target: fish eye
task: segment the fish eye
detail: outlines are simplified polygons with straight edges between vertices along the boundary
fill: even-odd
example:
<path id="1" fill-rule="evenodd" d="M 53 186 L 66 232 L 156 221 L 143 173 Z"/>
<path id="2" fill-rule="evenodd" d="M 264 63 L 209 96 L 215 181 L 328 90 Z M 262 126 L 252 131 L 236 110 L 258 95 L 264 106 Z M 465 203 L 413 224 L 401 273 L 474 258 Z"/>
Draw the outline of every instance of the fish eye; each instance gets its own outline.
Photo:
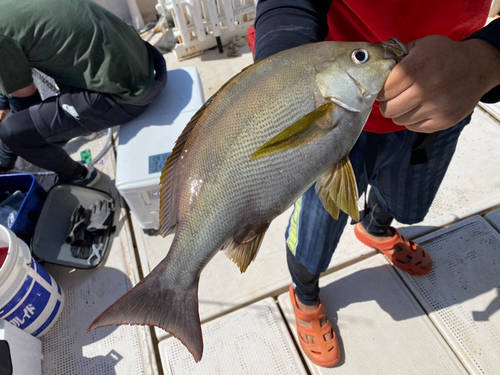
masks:
<path id="1" fill-rule="evenodd" d="M 364 49 L 358 49 L 354 51 L 353 50 L 351 57 L 353 62 L 357 64 L 362 64 L 369 60 L 369 55 L 367 51 Z"/>

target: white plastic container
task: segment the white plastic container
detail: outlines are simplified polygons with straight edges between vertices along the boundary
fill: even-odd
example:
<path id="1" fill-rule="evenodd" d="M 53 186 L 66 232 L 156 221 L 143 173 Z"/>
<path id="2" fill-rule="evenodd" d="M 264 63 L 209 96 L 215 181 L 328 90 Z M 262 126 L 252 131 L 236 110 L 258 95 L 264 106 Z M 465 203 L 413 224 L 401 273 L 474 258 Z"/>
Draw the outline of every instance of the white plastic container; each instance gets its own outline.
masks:
<path id="1" fill-rule="evenodd" d="M 0 225 L 0 248 L 8 248 L 7 255 L 0 268 L 0 318 L 9 322 L 15 326 L 34 336 L 40 337 L 51 328 L 61 314 L 64 301 L 63 293 L 61 288 L 50 274 L 39 264 L 34 261 L 27 245 L 22 241 L 11 231 L 5 227 Z"/>
<path id="2" fill-rule="evenodd" d="M 126 201 L 141 227 L 146 231 L 159 229 L 159 202 L 160 176 L 165 160 L 171 152 L 177 139 L 193 116 L 204 103 L 204 95 L 200 79 L 196 67 L 185 68 L 168 71 L 168 81 L 166 87 L 162 93 L 138 118 L 120 126 L 117 156 L 117 170 L 115 183 L 117 188 Z"/>
<path id="3" fill-rule="evenodd" d="M 3 320 L 0 320 L 0 340 L 4 340 L 8 342 L 10 350 L 10 353 L 13 375 L 42 375 L 42 368 L 41 361 L 43 356 L 42 354 L 41 341 L 37 338 L 31 335 Z"/>

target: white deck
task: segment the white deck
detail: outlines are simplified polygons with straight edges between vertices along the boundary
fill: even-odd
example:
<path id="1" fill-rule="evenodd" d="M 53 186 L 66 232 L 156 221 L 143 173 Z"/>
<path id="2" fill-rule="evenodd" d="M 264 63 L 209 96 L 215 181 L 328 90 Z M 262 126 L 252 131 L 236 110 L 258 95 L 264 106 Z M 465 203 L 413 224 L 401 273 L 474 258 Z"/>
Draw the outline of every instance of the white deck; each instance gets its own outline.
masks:
<path id="1" fill-rule="evenodd" d="M 343 348 L 342 352 L 343 360 L 336 368 L 320 368 L 306 360 L 312 374 L 466 374 L 466 372 L 420 306 L 383 255 L 378 254 L 372 257 L 335 272 L 320 279 L 321 297 L 330 320 L 338 324 L 338 337 Z M 279 304 L 282 308 L 288 323 L 297 339 L 293 312 L 288 292 L 278 297 Z"/>
<path id="2" fill-rule="evenodd" d="M 126 326 L 99 329 L 88 334 L 87 328 L 95 317 L 148 273 L 166 255 L 172 239 L 146 236 L 124 205 L 120 215 L 118 229 L 104 265 L 93 270 L 72 271 L 66 267 L 46 266 L 62 287 L 67 298 L 62 317 L 43 339 L 43 374 L 293 374 L 411 374 L 496 374 L 500 366 L 500 322 L 499 307 L 500 264 L 498 260 L 500 217 L 500 184 L 500 120 L 498 106 L 485 106 L 489 113 L 478 107 L 470 125 L 465 129 L 450 167 L 436 199 L 424 222 L 404 229 L 405 234 L 421 240 L 433 257 L 436 266 L 429 275 L 415 278 L 400 274 L 384 257 L 355 240 L 351 226 L 346 229 L 329 269 L 321 279 L 322 297 L 331 320 L 338 324 L 344 359 L 333 369 L 319 369 L 303 357 L 294 339 L 295 327 L 287 292 L 290 279 L 286 265 L 284 237 L 289 211 L 276 219 L 268 231 L 258 257 L 245 274 L 240 275 L 237 267 L 222 254 L 218 254 L 203 271 L 200 282 L 199 296 L 205 343 L 205 354 L 197 366 L 177 340 L 161 330 Z M 253 61 L 248 48 L 244 47 L 242 56 L 231 59 L 215 50 L 179 63 L 171 53 L 166 56 L 168 70 L 189 66 L 197 66 L 203 85 L 205 97 L 209 98 L 224 82 Z M 111 189 L 117 171 L 113 151 L 107 153 L 98 167 L 110 177 L 101 188 Z M 76 156 L 82 148 L 91 148 L 94 155 L 102 147 L 104 136 L 87 143 L 72 142 L 69 149 Z"/>

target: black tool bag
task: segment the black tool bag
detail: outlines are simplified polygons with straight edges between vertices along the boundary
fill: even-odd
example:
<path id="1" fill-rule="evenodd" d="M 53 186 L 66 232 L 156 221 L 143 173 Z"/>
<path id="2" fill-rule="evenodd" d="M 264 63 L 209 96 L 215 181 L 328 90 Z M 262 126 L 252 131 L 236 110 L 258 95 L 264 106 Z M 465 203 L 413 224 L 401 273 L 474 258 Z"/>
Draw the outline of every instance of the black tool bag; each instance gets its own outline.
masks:
<path id="1" fill-rule="evenodd" d="M 60 184 L 52 187 L 47 194 L 30 246 L 33 256 L 40 261 L 80 269 L 89 269 L 97 267 L 105 257 L 110 246 L 112 234 L 115 230 L 115 202 L 109 194 L 101 190 L 71 185 Z"/>

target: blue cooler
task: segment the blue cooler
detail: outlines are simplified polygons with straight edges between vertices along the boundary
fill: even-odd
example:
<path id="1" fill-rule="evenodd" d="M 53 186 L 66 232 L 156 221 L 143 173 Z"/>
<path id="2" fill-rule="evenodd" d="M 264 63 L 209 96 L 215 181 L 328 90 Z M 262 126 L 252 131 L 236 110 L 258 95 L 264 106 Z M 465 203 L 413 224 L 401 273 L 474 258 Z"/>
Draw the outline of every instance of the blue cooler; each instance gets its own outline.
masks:
<path id="1" fill-rule="evenodd" d="M 6 175 L 0 175 L 0 193 L 8 190 L 11 194 L 17 191 L 21 191 L 25 195 L 14 222 L 10 225 L 9 229 L 25 242 L 29 243 L 31 238 L 34 234 L 37 221 L 42 209 L 46 194 L 45 190 L 40 185 L 32 174 L 8 174 Z"/>

